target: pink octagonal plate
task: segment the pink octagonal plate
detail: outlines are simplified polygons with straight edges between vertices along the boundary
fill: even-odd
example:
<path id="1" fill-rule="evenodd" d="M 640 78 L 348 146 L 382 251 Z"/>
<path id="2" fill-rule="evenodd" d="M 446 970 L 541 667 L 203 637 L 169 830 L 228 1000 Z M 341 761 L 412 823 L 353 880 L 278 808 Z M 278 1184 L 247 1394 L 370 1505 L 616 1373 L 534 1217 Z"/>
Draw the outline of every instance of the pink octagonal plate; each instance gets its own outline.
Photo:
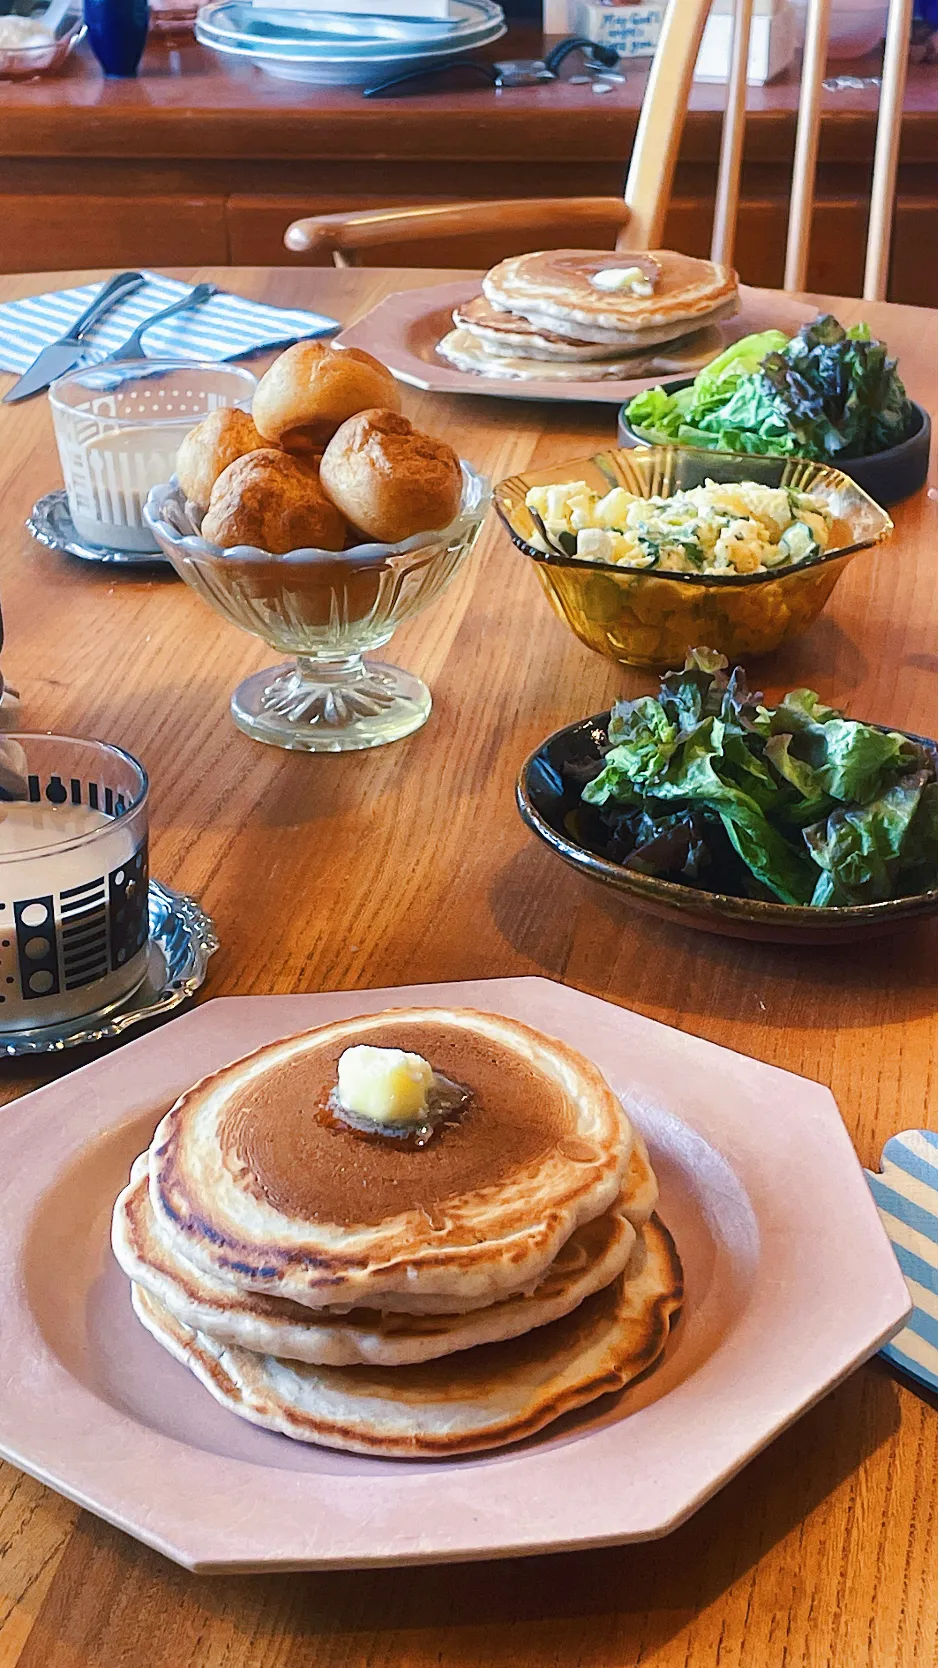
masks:
<path id="1" fill-rule="evenodd" d="M 0 1133 L 0 1255 L 7 1285 L 0 1315 L 0 1454 L 52 1487 L 189 1568 L 202 1571 L 354 1567 L 521 1555 L 662 1536 L 684 1520 L 771 1439 L 876 1350 L 901 1326 L 910 1309 L 908 1293 L 832 1096 L 825 1088 L 541 978 L 521 978 L 330 994 L 219 999 L 6 1108 Z M 276 1037 L 332 1019 L 412 1003 L 474 1006 L 524 1020 L 578 1047 L 596 1061 L 646 1137 L 661 1186 L 660 1214 L 675 1236 L 686 1275 L 686 1305 L 661 1363 L 634 1385 L 510 1449 L 448 1461 L 387 1461 L 302 1445 L 237 1420 L 151 1339 L 131 1314 L 128 1284 L 110 1255 L 108 1233 L 112 1201 L 167 1105 L 199 1076 Z"/>

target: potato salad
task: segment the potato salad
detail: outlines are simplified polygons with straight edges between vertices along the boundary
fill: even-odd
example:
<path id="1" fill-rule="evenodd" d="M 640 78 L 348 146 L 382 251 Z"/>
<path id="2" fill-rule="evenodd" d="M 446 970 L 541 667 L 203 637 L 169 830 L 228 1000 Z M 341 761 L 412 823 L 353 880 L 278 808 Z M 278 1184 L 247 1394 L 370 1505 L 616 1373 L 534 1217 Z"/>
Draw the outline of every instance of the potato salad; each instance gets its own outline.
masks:
<path id="1" fill-rule="evenodd" d="M 720 484 L 708 479 L 704 485 L 666 497 L 640 497 L 619 486 L 602 495 L 582 481 L 532 488 L 526 496 L 526 505 L 541 521 L 548 540 L 537 526 L 530 541 L 541 550 L 559 549 L 568 555 L 629 568 L 730 575 L 758 573 L 802 562 L 824 551 L 830 540 L 832 516 L 823 498 L 783 487 L 773 488 L 753 482 Z"/>

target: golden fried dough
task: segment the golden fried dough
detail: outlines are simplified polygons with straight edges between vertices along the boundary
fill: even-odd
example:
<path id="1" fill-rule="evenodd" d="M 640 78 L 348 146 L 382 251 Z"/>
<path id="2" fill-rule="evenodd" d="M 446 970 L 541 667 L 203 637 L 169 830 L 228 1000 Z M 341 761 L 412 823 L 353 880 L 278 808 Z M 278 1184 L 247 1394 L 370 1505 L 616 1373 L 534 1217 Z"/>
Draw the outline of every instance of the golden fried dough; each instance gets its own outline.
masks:
<path id="1" fill-rule="evenodd" d="M 347 530 L 342 515 L 325 494 L 315 468 L 271 447 L 246 454 L 227 466 L 215 484 L 201 531 L 204 539 L 228 549 L 236 545 L 252 545 L 278 556 L 303 547 L 342 550 Z"/>
<path id="2" fill-rule="evenodd" d="M 177 452 L 176 473 L 186 498 L 204 509 L 208 505 L 214 484 L 223 471 L 237 458 L 266 445 L 249 414 L 238 408 L 220 407 L 208 415 L 185 436 Z"/>
<path id="3" fill-rule="evenodd" d="M 380 406 L 397 412 L 401 406 L 396 383 L 390 372 L 370 354 L 354 348 L 340 349 L 319 341 L 302 341 L 287 349 L 262 376 L 253 398 L 253 416 L 257 427 L 268 443 L 274 443 L 299 456 L 319 456 L 343 421 L 365 408 Z"/>
<path id="4" fill-rule="evenodd" d="M 409 420 L 391 409 L 371 409 L 353 416 L 340 427 L 325 451 L 321 464 L 321 478 L 324 489 L 346 518 L 372 540 L 396 543 L 417 533 L 448 527 L 458 513 L 462 495 L 462 473 L 459 458 L 449 445 L 414 428 Z"/>

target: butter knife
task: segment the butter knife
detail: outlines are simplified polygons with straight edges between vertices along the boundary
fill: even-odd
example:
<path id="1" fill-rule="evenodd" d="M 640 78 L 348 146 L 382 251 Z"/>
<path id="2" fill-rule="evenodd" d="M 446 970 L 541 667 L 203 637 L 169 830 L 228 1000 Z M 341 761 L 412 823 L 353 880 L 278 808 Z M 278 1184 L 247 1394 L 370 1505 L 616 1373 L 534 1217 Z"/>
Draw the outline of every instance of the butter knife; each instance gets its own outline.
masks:
<path id="1" fill-rule="evenodd" d="M 121 301 L 136 291 L 146 281 L 140 272 L 124 272 L 109 281 L 77 320 L 62 337 L 42 350 L 33 363 L 3 397 L 2 403 L 15 403 L 47 388 L 53 381 L 73 368 L 82 357 L 84 350 L 84 337 L 101 318 Z"/>

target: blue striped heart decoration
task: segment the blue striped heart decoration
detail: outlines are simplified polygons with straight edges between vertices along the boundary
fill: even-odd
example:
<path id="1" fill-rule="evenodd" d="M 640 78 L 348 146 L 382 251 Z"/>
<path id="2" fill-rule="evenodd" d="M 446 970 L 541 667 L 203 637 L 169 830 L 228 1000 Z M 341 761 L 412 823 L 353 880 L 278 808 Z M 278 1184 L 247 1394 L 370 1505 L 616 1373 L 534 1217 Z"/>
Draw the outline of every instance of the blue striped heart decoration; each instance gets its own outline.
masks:
<path id="1" fill-rule="evenodd" d="M 880 1173 L 865 1172 L 879 1214 L 902 1269 L 915 1309 L 905 1326 L 880 1353 L 900 1369 L 936 1392 L 937 1384 L 937 1230 L 939 1226 L 937 1190 L 939 1139 L 933 1131 L 909 1130 L 890 1138 L 883 1150 Z"/>

